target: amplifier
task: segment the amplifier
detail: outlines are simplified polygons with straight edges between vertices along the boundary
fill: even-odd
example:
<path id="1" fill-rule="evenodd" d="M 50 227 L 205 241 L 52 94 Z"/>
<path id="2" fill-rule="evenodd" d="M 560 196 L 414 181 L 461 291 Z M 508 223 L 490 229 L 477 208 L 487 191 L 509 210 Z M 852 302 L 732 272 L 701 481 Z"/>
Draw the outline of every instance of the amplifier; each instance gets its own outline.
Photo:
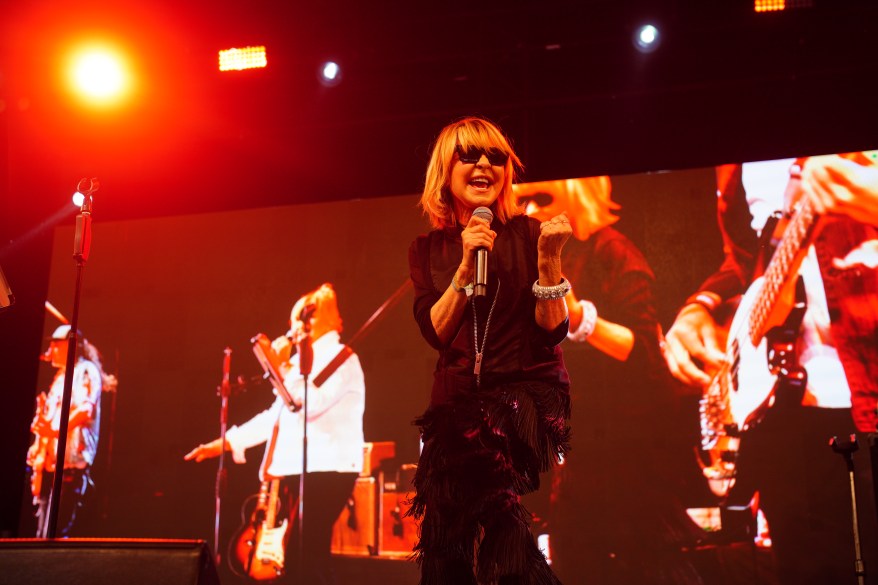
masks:
<path id="1" fill-rule="evenodd" d="M 377 542 L 378 538 L 377 520 L 378 516 L 377 511 L 378 505 L 377 482 L 374 477 L 358 477 L 353 491 L 346 506 L 333 526 L 331 545 L 331 552 L 335 554 L 356 555 L 368 556 L 377 554 Z"/>
<path id="2" fill-rule="evenodd" d="M 379 536 L 379 555 L 404 558 L 410 556 L 418 539 L 418 525 L 414 519 L 405 515 L 409 509 L 408 499 L 413 496 L 415 492 L 384 492 L 382 496 L 381 516 Z"/>

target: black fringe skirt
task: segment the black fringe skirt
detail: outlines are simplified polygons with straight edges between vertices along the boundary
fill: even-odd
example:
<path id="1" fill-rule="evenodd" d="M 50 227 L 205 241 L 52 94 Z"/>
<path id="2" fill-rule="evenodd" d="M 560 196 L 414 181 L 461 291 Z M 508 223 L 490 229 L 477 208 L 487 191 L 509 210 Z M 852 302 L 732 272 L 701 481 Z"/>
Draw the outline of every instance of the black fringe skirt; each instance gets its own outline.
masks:
<path id="1" fill-rule="evenodd" d="M 517 383 L 462 396 L 450 403 L 431 407 L 415 423 L 421 428 L 424 444 L 414 481 L 415 493 L 409 513 L 420 521 L 420 538 L 413 555 L 421 566 L 421 585 L 492 585 L 559 584 L 530 532 L 530 515 L 520 502 L 520 496 L 538 489 L 540 482 L 539 474 L 548 470 L 569 448 L 569 425 L 570 402 L 568 390 L 540 383 Z"/>

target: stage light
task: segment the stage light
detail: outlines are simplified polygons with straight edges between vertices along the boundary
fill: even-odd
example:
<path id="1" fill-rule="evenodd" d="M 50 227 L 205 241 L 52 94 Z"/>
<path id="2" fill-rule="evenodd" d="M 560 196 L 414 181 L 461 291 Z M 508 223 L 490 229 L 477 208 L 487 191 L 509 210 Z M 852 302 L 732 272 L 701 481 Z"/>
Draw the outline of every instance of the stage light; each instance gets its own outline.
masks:
<path id="1" fill-rule="evenodd" d="M 635 46 L 640 52 L 647 53 L 655 51 L 659 46 L 661 38 L 660 33 L 657 27 L 651 24 L 640 26 L 635 32 L 633 40 Z"/>
<path id="2" fill-rule="evenodd" d="M 267 58 L 265 46 L 250 46 L 241 48 L 233 48 L 219 51 L 219 71 L 238 71 L 246 69 L 263 68 L 267 66 Z"/>
<path id="3" fill-rule="evenodd" d="M 754 11 L 758 13 L 763 12 L 782 11 L 787 9 L 808 8 L 815 6 L 813 0 L 754 0 Z"/>
<path id="4" fill-rule="evenodd" d="M 338 84 L 341 80 L 341 76 L 342 72 L 340 66 L 335 61 L 327 61 L 322 64 L 319 71 L 319 78 L 321 83 L 326 86 L 333 86 Z"/>
<path id="5" fill-rule="evenodd" d="M 83 194 L 77 191 L 73 194 L 72 199 L 73 204 L 77 207 L 81 207 L 83 205 L 85 197 Z"/>
<path id="6" fill-rule="evenodd" d="M 73 90 L 90 103 L 104 105 L 112 103 L 120 99 L 129 89 L 131 81 L 124 58 L 118 51 L 109 47 L 99 46 L 90 46 L 75 53 L 71 60 L 69 72 L 70 80 Z"/>
<path id="7" fill-rule="evenodd" d="M 786 8 L 786 4 L 785 0 L 755 0 L 754 9 L 757 12 L 780 11 L 784 10 Z"/>

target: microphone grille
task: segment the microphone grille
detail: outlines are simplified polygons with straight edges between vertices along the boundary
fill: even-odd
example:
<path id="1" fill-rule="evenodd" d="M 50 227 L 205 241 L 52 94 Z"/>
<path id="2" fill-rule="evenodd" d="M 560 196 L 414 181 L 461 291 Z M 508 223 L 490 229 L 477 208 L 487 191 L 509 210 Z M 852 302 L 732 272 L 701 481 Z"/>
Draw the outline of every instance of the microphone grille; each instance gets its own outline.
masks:
<path id="1" fill-rule="evenodd" d="M 480 206 L 473 211 L 472 215 L 480 218 L 486 220 L 490 224 L 493 220 L 493 213 L 488 207 Z"/>

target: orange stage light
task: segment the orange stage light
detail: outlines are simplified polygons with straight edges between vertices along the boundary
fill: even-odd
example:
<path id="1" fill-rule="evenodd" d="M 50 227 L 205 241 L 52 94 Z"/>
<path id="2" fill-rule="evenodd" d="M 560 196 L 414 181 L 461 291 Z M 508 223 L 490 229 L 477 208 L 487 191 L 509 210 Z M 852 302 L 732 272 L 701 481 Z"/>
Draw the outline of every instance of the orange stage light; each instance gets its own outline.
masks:
<path id="1" fill-rule="evenodd" d="M 786 4 L 785 0 L 755 0 L 754 9 L 757 12 L 780 11 L 784 10 L 786 8 Z"/>
<path id="2" fill-rule="evenodd" d="M 233 48 L 219 51 L 219 70 L 224 71 L 263 68 L 267 66 L 266 48 L 263 46 L 249 46 L 251 47 Z"/>
<path id="3" fill-rule="evenodd" d="M 806 8 L 813 7 L 814 3 L 813 0 L 754 0 L 754 8 L 755 12 L 763 12 L 782 11 L 787 9 Z"/>
<path id="4" fill-rule="evenodd" d="M 100 105 L 107 105 L 117 102 L 130 90 L 131 78 L 125 58 L 115 49 L 105 46 L 92 45 L 82 48 L 73 55 L 69 69 L 69 79 L 73 90 L 88 102 Z"/>

